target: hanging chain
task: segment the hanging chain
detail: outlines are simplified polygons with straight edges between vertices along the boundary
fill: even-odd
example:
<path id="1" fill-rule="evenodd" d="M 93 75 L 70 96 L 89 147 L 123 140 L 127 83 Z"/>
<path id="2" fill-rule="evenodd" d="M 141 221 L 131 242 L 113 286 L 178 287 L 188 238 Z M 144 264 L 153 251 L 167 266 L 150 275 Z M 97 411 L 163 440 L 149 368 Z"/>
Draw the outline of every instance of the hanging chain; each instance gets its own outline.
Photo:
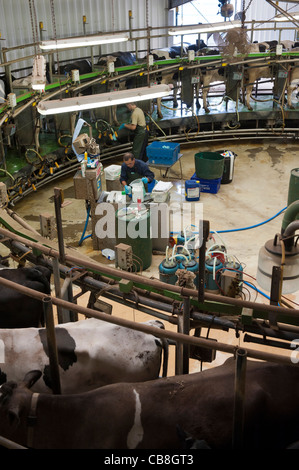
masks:
<path id="1" fill-rule="evenodd" d="M 150 45 L 150 40 L 149 21 L 149 7 L 148 0 L 146 0 L 146 22 L 147 40 L 147 79 L 147 83 L 149 87 L 150 85 L 150 80 L 149 67 L 149 63 Z"/>
<path id="2" fill-rule="evenodd" d="M 34 4 L 34 0 L 28 0 L 29 2 L 30 15 L 32 31 L 34 47 L 35 55 L 37 54 L 37 39 L 33 15 L 34 17 L 34 9 L 35 11 Z M 35 22 L 36 20 L 36 13 L 35 15 Z"/>
<path id="3" fill-rule="evenodd" d="M 242 21 L 241 19 L 242 25 L 243 30 L 245 26 L 245 19 L 246 13 L 250 6 L 253 1 L 254 0 L 250 0 L 246 8 L 245 7 L 246 0 L 242 0 Z"/>
<path id="4" fill-rule="evenodd" d="M 37 48 L 37 44 L 39 41 L 38 33 L 37 22 L 36 10 L 34 0 L 29 0 L 30 17 L 31 21 L 32 30 L 34 46 L 34 53 L 36 58 L 38 54 Z M 39 64 L 39 60 L 35 60 L 35 64 L 38 77 L 39 76 L 40 76 Z"/>
<path id="5" fill-rule="evenodd" d="M 114 33 L 115 27 L 115 23 L 114 19 L 115 21 L 114 8 L 114 0 L 111 0 L 112 8 L 112 30 Z"/>
<path id="6" fill-rule="evenodd" d="M 54 4 L 54 0 L 50 0 L 51 14 L 53 31 L 54 33 L 54 39 L 57 43 L 57 35 L 56 28 L 55 13 Z M 60 73 L 59 56 L 58 50 L 57 48 L 56 58 L 57 56 L 57 60 L 58 76 Z M 60 83 L 60 78 L 59 81 Z"/>

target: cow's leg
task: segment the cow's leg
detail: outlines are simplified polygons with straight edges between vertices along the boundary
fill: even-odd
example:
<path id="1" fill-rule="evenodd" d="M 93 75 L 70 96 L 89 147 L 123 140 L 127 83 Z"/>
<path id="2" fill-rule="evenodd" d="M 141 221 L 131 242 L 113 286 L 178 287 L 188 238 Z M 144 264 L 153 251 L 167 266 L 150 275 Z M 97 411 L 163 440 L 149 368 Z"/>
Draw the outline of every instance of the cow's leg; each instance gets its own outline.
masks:
<path id="1" fill-rule="evenodd" d="M 246 90 L 246 105 L 249 110 L 251 110 L 253 109 L 250 103 L 250 100 L 253 88 L 253 85 L 250 80 L 249 83 L 251 84 L 247 85 Z"/>
<path id="2" fill-rule="evenodd" d="M 195 85 L 195 90 L 196 104 L 196 108 L 199 109 L 201 108 L 201 105 L 199 101 L 199 95 L 200 85 L 201 84 L 197 83 Z"/>
<path id="3" fill-rule="evenodd" d="M 207 97 L 208 97 L 209 88 L 210 82 L 206 82 L 204 79 L 202 86 L 202 93 L 203 103 L 203 107 L 206 113 L 209 113 L 210 111 L 208 107 Z"/>
<path id="4" fill-rule="evenodd" d="M 178 107 L 177 95 L 178 91 L 178 87 L 176 86 L 174 86 L 173 91 L 173 107 L 176 108 Z"/>
<path id="5" fill-rule="evenodd" d="M 161 104 L 162 100 L 161 98 L 157 98 L 157 115 L 159 119 L 162 119 L 163 117 L 163 115 L 161 111 Z"/>
<path id="6" fill-rule="evenodd" d="M 113 105 L 112 108 L 112 122 L 115 126 L 119 126 L 119 122 L 117 118 L 117 105 Z"/>

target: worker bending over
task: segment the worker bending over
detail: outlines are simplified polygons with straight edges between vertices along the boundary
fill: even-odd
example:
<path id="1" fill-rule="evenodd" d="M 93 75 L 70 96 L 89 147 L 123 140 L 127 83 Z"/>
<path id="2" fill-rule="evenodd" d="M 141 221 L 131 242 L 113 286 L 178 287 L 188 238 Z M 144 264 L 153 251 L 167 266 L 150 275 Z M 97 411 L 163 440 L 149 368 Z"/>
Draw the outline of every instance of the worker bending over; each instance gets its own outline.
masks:
<path id="1" fill-rule="evenodd" d="M 121 168 L 120 182 L 125 188 L 126 194 L 129 194 L 131 191 L 129 186 L 131 182 L 137 179 L 141 179 L 145 186 L 147 191 L 147 184 L 153 181 L 155 177 L 154 173 L 151 171 L 146 163 L 134 157 L 133 153 L 128 152 L 124 154 L 122 167 Z"/>

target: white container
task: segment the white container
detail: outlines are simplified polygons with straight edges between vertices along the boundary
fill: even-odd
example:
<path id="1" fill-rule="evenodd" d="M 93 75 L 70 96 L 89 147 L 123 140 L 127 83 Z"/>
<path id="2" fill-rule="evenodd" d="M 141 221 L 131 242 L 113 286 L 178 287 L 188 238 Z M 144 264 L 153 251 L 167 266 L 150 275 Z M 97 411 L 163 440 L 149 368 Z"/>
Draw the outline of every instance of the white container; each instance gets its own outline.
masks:
<path id="1" fill-rule="evenodd" d="M 145 193 L 145 187 L 142 181 L 142 179 L 136 179 L 131 182 L 130 185 L 132 189 L 132 200 L 133 198 L 133 194 L 137 195 L 138 193 L 138 196 L 136 196 L 136 201 L 134 202 L 137 202 L 137 198 L 140 198 L 143 202 L 146 191 Z"/>
<path id="2" fill-rule="evenodd" d="M 168 200 L 169 196 L 169 191 L 155 191 L 153 190 L 151 194 L 154 202 L 166 202 Z"/>
<path id="3" fill-rule="evenodd" d="M 105 179 L 108 180 L 113 181 L 119 179 L 121 171 L 121 166 L 119 165 L 111 165 L 104 169 Z"/>
<path id="4" fill-rule="evenodd" d="M 139 199 L 142 203 L 144 200 L 144 189 L 138 185 L 136 185 L 132 187 L 132 201 L 136 203 L 137 203 Z"/>

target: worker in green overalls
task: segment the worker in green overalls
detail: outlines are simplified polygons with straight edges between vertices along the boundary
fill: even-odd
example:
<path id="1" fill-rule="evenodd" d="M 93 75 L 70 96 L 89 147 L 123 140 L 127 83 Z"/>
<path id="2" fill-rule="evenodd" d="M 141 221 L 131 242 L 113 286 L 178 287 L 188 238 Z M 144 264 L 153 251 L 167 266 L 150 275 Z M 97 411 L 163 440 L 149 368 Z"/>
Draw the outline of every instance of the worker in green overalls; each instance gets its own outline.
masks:
<path id="1" fill-rule="evenodd" d="M 122 124 L 119 129 L 120 130 L 124 128 L 134 133 L 133 141 L 132 152 L 135 158 L 145 161 L 148 159 L 145 154 L 145 150 L 147 145 L 148 137 L 145 118 L 143 110 L 134 103 L 129 103 L 125 106 L 131 111 L 131 122 L 127 124 Z"/>

